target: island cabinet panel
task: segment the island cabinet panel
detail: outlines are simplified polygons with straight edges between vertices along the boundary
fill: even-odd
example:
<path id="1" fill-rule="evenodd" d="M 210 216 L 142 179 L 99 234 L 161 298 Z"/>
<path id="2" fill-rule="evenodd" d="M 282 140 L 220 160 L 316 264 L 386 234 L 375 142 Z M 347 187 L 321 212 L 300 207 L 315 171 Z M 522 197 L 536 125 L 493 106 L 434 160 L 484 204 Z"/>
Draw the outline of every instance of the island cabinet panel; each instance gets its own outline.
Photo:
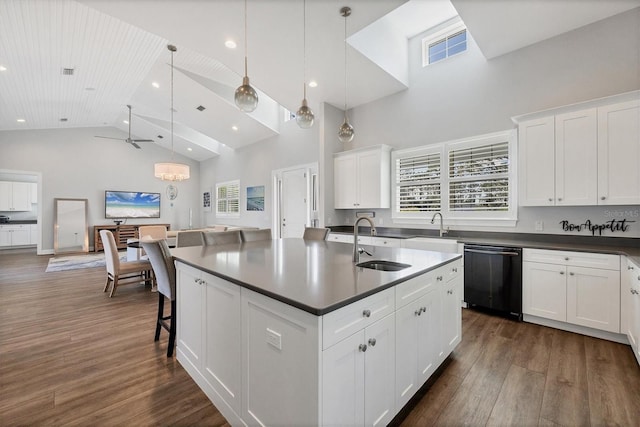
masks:
<path id="1" fill-rule="evenodd" d="M 640 265 L 636 264 L 627 258 L 626 263 L 624 263 L 623 280 L 623 285 L 621 289 L 621 300 L 622 306 L 621 323 L 621 331 L 626 335 L 635 356 L 640 365 Z"/>
<path id="2" fill-rule="evenodd" d="M 203 274 L 200 270 L 178 263 L 178 267 L 176 271 L 177 281 L 181 285 L 176 288 L 176 302 L 179 321 L 177 324 L 177 344 L 178 352 L 182 353 L 187 361 L 197 369 L 200 370 L 202 365 L 203 351 L 203 332 L 204 320 L 203 311 L 204 291 L 202 275 Z"/>
<path id="3" fill-rule="evenodd" d="M 205 287 L 205 313 L 204 336 L 205 347 L 203 373 L 205 378 L 213 388 L 232 408 L 236 413 L 240 413 L 241 407 L 241 302 L 240 287 L 227 281 L 214 276 L 202 273 Z"/>
<path id="4" fill-rule="evenodd" d="M 396 414 L 394 395 L 395 361 L 395 316 L 390 314 L 326 349 L 322 353 L 323 375 L 322 380 L 323 412 L 322 417 L 323 425 L 386 426 Z"/>
<path id="5" fill-rule="evenodd" d="M 320 363 L 319 342 L 320 318 L 311 314 L 247 289 L 243 287 L 242 292 L 243 343 L 242 348 L 242 419 L 250 425 L 276 426 L 285 424 L 295 426 L 319 424 L 320 405 L 319 370 Z"/>
<path id="6" fill-rule="evenodd" d="M 461 306 L 463 299 L 463 283 L 462 266 L 461 261 L 455 261 L 447 266 L 443 266 L 436 275 L 436 282 L 440 282 L 441 301 L 442 307 L 441 313 L 442 349 L 438 359 L 438 364 L 446 358 L 455 348 L 461 341 L 461 321 L 462 319 Z"/>

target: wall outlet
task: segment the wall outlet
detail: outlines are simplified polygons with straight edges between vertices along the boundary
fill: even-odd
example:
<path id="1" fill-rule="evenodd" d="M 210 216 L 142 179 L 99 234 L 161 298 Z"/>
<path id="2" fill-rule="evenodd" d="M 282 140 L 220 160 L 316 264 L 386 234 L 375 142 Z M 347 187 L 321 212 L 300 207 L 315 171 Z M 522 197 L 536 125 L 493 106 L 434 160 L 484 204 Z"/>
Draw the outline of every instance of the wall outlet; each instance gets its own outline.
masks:
<path id="1" fill-rule="evenodd" d="M 543 231 L 544 229 L 544 222 L 539 220 L 537 221 L 535 221 L 535 231 Z"/>

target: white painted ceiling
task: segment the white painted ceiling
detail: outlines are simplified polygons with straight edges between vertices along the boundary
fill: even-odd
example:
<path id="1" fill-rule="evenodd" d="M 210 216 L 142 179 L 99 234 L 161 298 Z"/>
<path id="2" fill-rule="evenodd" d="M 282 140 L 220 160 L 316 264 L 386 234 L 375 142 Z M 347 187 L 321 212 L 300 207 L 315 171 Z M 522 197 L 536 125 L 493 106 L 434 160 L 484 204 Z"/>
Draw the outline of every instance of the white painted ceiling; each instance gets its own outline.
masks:
<path id="1" fill-rule="evenodd" d="M 303 2 L 299 0 L 249 0 L 247 13 L 248 75 L 260 94 L 259 108 L 251 114 L 241 113 L 233 103 L 233 92 L 241 83 L 244 62 L 244 1 L 234 0 L 0 0 L 0 64 L 8 69 L 0 72 L 0 130 L 87 127 L 102 127 L 102 136 L 126 137 L 127 104 L 133 105 L 132 138 L 147 139 L 170 149 L 170 56 L 168 42 L 178 47 L 174 57 L 174 151 L 199 161 L 217 155 L 222 144 L 234 149 L 254 143 L 277 134 L 282 120 L 281 106 L 295 112 L 301 103 L 303 86 Z M 381 41 L 411 37 L 459 13 L 487 58 L 495 57 L 640 5 L 640 0 L 451 0 L 307 0 L 307 52 L 306 56 L 307 80 L 316 80 L 319 87 L 306 89 L 310 107 L 317 111 L 323 101 L 342 109 L 344 101 L 344 20 L 338 10 L 346 4 L 354 10 L 347 20 L 348 47 L 347 100 L 348 109 L 407 89 L 406 52 L 385 46 Z M 230 38 L 239 45 L 234 51 L 223 45 Z M 74 68 L 74 76 L 61 75 L 62 68 Z M 201 105 L 207 108 L 201 112 L 195 108 Z"/>

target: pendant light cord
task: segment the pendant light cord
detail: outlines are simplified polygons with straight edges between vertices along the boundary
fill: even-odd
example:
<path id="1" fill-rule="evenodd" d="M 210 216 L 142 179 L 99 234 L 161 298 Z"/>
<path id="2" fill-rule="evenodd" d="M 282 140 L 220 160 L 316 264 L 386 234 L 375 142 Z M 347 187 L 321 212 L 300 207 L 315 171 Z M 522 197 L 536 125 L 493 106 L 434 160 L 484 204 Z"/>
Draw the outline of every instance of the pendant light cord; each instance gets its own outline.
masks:
<path id="1" fill-rule="evenodd" d="M 344 62 L 345 66 L 344 73 L 344 88 L 345 86 L 344 95 L 344 108 L 345 120 L 347 116 L 347 45 L 346 41 L 347 29 L 347 17 L 348 15 L 345 11 L 344 18 Z"/>
<path id="2" fill-rule="evenodd" d="M 245 0 L 244 3 L 244 32 L 245 56 L 245 77 L 246 77 L 248 73 L 247 68 L 248 70 L 247 63 L 248 50 L 247 33 L 247 0 Z"/>
<path id="3" fill-rule="evenodd" d="M 303 82 L 303 99 L 306 100 L 306 85 L 307 87 L 306 80 L 306 0 L 303 0 L 303 77 L 304 81 Z"/>
<path id="4" fill-rule="evenodd" d="M 174 154 L 174 50 L 171 50 L 171 92 L 170 96 L 171 102 L 171 109 L 170 113 L 171 125 L 171 159 L 173 162 Z"/>

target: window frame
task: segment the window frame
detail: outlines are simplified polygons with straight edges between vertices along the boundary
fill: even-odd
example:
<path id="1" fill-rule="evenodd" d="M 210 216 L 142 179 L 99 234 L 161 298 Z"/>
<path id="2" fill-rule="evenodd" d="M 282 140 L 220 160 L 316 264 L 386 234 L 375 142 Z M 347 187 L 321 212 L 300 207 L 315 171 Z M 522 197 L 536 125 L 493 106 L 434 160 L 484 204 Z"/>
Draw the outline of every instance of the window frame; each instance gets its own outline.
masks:
<path id="1" fill-rule="evenodd" d="M 235 218 L 239 218 L 240 216 L 241 203 L 240 184 L 240 180 L 234 180 L 230 181 L 222 182 L 216 184 L 216 200 L 215 204 L 216 208 L 216 216 L 220 217 Z M 225 197 L 224 200 L 228 202 L 226 205 L 227 209 L 223 211 L 219 211 L 219 203 L 220 199 L 219 194 L 219 190 L 224 187 L 227 188 L 227 194 L 229 194 L 229 188 L 235 188 L 237 192 L 237 197 Z M 229 200 L 237 200 L 238 207 L 238 211 L 229 211 Z"/>
<path id="2" fill-rule="evenodd" d="M 392 154 L 392 221 L 399 224 L 422 224 L 429 223 L 436 211 L 410 212 L 399 212 L 397 194 L 398 194 L 397 169 L 398 159 L 414 156 L 418 153 L 441 152 L 441 195 L 440 199 L 441 209 L 445 224 L 457 226 L 485 226 L 516 227 L 518 210 L 517 201 L 517 161 L 518 155 L 515 129 L 435 144 L 427 145 L 410 149 L 394 150 Z M 508 199 L 509 207 L 504 211 L 455 211 L 450 209 L 450 185 L 461 180 L 457 178 L 451 179 L 449 175 L 449 156 L 452 151 L 456 150 L 493 144 L 507 141 L 509 160 L 508 172 L 504 176 L 508 179 L 509 191 Z"/>
<path id="3" fill-rule="evenodd" d="M 468 51 L 469 36 L 469 32 L 465 24 L 460 19 L 456 22 L 447 26 L 440 30 L 430 34 L 422 39 L 422 63 L 423 67 L 439 63 Z M 446 44 L 447 39 L 463 31 L 466 31 L 466 45 L 465 49 L 452 55 L 448 55 L 448 47 L 445 47 L 446 57 L 434 62 L 429 62 L 429 47 L 434 44 L 444 41 Z"/>

